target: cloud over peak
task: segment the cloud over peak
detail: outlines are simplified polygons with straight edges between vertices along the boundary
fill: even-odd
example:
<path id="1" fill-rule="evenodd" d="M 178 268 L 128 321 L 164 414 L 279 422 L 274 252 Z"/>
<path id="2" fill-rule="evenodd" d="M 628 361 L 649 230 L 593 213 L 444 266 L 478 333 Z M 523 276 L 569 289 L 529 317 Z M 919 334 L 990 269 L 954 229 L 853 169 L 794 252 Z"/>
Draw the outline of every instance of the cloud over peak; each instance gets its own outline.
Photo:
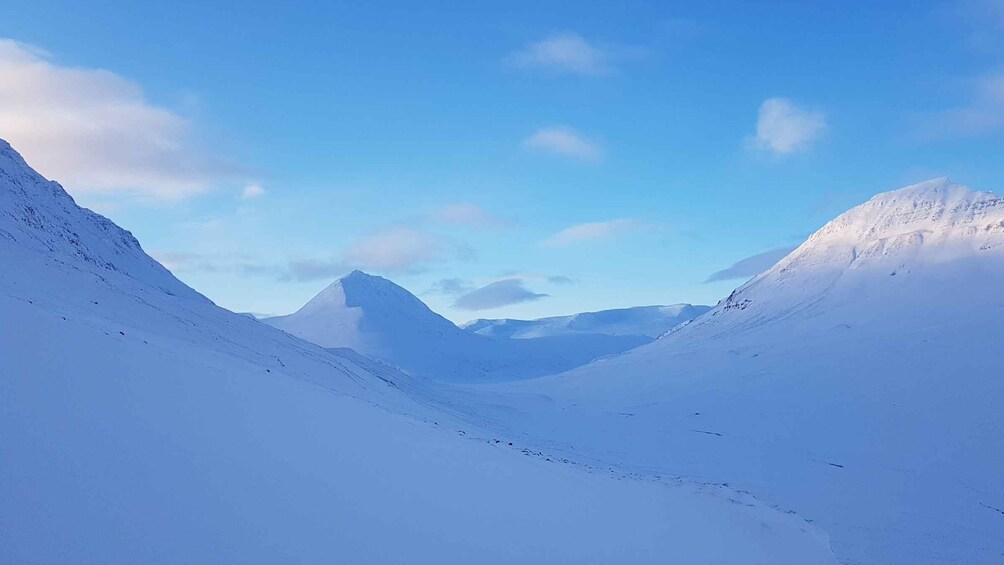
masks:
<path id="1" fill-rule="evenodd" d="M 356 243 L 348 248 L 344 254 L 345 262 L 359 268 L 386 271 L 401 271 L 413 268 L 423 263 L 439 258 L 444 251 L 444 245 L 437 238 L 416 229 L 405 227 L 394 227 Z"/>
<path id="2" fill-rule="evenodd" d="M 784 98 L 771 98 L 764 101 L 759 109 L 755 135 L 751 141 L 756 148 L 781 156 L 808 150 L 815 141 L 820 137 L 827 127 L 826 117 L 823 113 L 798 107 L 791 101 Z"/>

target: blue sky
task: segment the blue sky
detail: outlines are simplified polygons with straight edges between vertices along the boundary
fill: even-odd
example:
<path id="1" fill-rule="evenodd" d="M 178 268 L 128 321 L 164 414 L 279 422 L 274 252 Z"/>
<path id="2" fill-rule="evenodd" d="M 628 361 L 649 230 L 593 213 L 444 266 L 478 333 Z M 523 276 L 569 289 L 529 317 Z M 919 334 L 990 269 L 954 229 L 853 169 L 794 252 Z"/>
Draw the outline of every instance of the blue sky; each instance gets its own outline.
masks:
<path id="1" fill-rule="evenodd" d="M 291 8 L 275 3 L 110 3 L 32 2 L 4 11 L 0 49 L 0 133 L 45 175 L 61 181 L 80 203 L 95 208 L 136 234 L 147 249 L 187 282 L 223 306 L 240 311 L 288 314 L 340 274 L 356 267 L 390 277 L 456 322 L 478 317 L 530 317 L 653 303 L 715 303 L 754 270 L 844 210 L 877 193 L 938 175 L 998 193 L 1004 184 L 1004 4 L 998 0 L 867 4 L 852 10 L 829 3 L 601 3 L 370 3 L 321 4 Z"/>

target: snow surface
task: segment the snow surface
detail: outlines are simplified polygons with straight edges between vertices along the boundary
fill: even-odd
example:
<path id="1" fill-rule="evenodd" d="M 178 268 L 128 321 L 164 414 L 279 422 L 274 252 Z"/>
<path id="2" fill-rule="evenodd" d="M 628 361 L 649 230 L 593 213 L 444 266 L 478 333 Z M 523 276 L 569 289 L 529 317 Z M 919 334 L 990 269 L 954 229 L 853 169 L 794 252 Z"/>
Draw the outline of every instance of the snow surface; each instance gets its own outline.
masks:
<path id="1" fill-rule="evenodd" d="M 1004 563 L 1004 291 L 1004 197 L 971 190 L 941 178 L 877 196 L 831 221 L 780 262 L 743 286 L 691 324 L 621 356 L 601 360 L 562 375 L 492 387 L 479 406 L 478 391 L 456 392 L 458 400 L 509 433 L 549 439 L 555 448 L 649 474 L 678 475 L 729 484 L 808 517 L 829 532 L 834 553 L 843 563 Z"/>
<path id="2" fill-rule="evenodd" d="M 603 356 L 622 352 L 651 341 L 643 335 L 572 334 L 518 341 L 491 338 L 463 330 L 430 309 L 410 292 L 384 278 L 355 271 L 329 285 L 294 314 L 261 320 L 293 335 L 322 346 L 348 348 L 395 365 L 412 374 L 440 380 L 471 382 L 518 379 L 558 373 L 579 366 Z"/>
<path id="3" fill-rule="evenodd" d="M 666 306 L 646 306 L 581 313 L 567 316 L 550 317 L 532 320 L 500 319 L 477 319 L 462 325 L 464 329 L 482 335 L 499 338 L 520 339 L 565 335 L 591 334 L 645 336 L 654 339 L 683 323 L 694 319 L 709 310 L 709 306 L 685 304 Z"/>
<path id="4" fill-rule="evenodd" d="M 415 379 L 351 351 L 322 349 L 244 316 L 223 310 L 179 282 L 144 253 L 134 238 L 104 218 L 77 207 L 59 186 L 34 174 L 5 142 L 0 141 L 0 466 L 0 563 L 531 563 L 664 563 L 668 561 L 723 563 L 835 563 L 824 532 L 797 515 L 774 510 L 753 496 L 722 485 L 637 474 L 549 451 L 544 444 L 496 433 L 489 422 L 470 422 L 472 406 L 449 404 L 463 390 Z"/>

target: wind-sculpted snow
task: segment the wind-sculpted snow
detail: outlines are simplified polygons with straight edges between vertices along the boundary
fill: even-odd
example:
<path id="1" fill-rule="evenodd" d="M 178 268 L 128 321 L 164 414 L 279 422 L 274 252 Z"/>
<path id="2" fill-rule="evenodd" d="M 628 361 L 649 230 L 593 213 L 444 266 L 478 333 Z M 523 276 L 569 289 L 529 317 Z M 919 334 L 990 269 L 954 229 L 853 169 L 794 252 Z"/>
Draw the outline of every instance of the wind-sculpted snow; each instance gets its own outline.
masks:
<path id="1" fill-rule="evenodd" d="M 595 334 L 629 336 L 643 336 L 654 339 L 682 323 L 692 320 L 709 310 L 708 306 L 684 304 L 667 306 L 647 306 L 591 312 L 529 320 L 501 319 L 478 319 L 463 325 L 464 329 L 482 335 L 499 338 L 522 339 L 568 335 Z"/>
<path id="2" fill-rule="evenodd" d="M 261 320 L 291 334 L 325 347 L 349 348 L 395 365 L 412 374 L 439 380 L 462 382 L 480 382 L 517 379 L 559 373 L 606 355 L 619 353 L 651 341 L 645 335 L 606 335 L 599 333 L 571 333 L 524 340 L 495 339 L 463 330 L 433 311 L 408 291 L 386 279 L 355 271 L 329 285 L 294 314 Z"/>
<path id="3" fill-rule="evenodd" d="M 798 516 L 775 511 L 753 497 L 722 485 L 634 476 L 615 467 L 596 467 L 545 450 L 525 438 L 489 432 L 489 426 L 461 419 L 471 408 L 434 402 L 443 387 L 417 380 L 351 351 L 322 349 L 242 315 L 220 309 L 178 281 L 146 255 L 131 236 L 100 216 L 76 207 L 63 190 L 32 172 L 5 144 L 0 165 L 0 415 L 0 563 L 591 563 L 663 563 L 670 559 L 724 563 L 834 563 L 825 534 Z"/>
<path id="4" fill-rule="evenodd" d="M 1004 384 L 1004 199 L 939 179 L 879 195 L 833 220 L 784 259 L 740 288 L 705 315 L 653 343 L 558 376 L 505 385 L 511 403 L 500 409 L 494 394 L 481 410 L 507 428 L 532 435 L 546 429 L 548 439 L 574 452 L 651 473 L 677 474 L 730 483 L 783 507 L 796 509 L 828 530 L 836 556 L 846 563 L 1004 563 Z"/>

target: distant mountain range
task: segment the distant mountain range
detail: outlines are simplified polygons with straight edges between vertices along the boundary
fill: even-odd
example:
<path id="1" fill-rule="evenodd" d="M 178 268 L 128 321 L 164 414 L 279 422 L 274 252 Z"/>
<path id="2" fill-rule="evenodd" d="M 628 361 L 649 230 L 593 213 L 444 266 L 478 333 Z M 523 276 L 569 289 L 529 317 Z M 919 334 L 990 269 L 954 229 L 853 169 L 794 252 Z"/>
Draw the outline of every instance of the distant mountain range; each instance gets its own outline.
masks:
<path id="1" fill-rule="evenodd" d="M 548 317 L 532 320 L 504 319 L 477 319 L 462 325 L 464 329 L 485 336 L 512 339 L 521 339 L 588 334 L 598 334 L 618 336 L 643 336 L 654 339 L 683 323 L 691 321 L 709 310 L 710 306 L 683 304 L 666 306 L 645 306 L 589 312 L 565 316 Z"/>
<path id="2" fill-rule="evenodd" d="M 472 382 L 518 379 L 558 373 L 610 354 L 619 353 L 649 342 L 663 330 L 698 315 L 708 308 L 691 306 L 653 307 L 575 315 L 566 318 L 541 320 L 537 335 L 504 335 L 491 331 L 506 324 L 488 324 L 480 332 L 462 329 L 434 312 L 410 292 L 384 278 L 355 271 L 329 285 L 294 314 L 261 319 L 265 323 L 323 347 L 347 348 L 387 362 L 415 375 L 443 380 Z M 560 329 L 558 320 L 564 320 L 564 329 Z"/>

